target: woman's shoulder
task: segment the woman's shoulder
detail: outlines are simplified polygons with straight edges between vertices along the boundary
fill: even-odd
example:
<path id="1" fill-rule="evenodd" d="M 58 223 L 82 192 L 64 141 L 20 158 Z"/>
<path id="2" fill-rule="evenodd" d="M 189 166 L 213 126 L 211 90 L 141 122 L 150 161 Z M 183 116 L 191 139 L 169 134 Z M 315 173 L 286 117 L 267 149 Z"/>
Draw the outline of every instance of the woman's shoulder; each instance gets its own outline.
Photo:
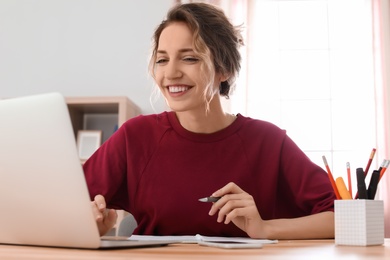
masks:
<path id="1" fill-rule="evenodd" d="M 242 125 L 242 129 L 246 131 L 255 132 L 269 133 L 285 135 L 286 131 L 275 124 L 271 122 L 263 120 L 253 118 L 245 116 L 238 114 L 237 116 L 240 120 Z"/>
<path id="2" fill-rule="evenodd" d="M 123 125 L 125 127 L 136 127 L 134 126 L 141 127 L 153 125 L 167 125 L 169 124 L 168 115 L 169 112 L 161 112 L 163 113 L 155 114 L 145 114 L 147 115 L 142 114 L 127 120 Z"/>
<path id="3" fill-rule="evenodd" d="M 139 115 L 126 121 L 119 129 L 118 131 L 132 139 L 136 137 L 142 138 L 146 136 L 160 136 L 164 134 L 168 130 L 172 128 L 168 119 L 168 114 L 171 112 L 164 112 L 157 114 Z"/>

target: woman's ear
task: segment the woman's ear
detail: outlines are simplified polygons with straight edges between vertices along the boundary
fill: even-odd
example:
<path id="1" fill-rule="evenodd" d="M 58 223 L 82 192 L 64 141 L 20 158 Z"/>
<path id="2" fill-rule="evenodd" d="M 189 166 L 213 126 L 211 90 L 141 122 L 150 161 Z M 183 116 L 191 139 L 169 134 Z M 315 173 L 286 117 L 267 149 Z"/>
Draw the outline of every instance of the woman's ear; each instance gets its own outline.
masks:
<path id="1" fill-rule="evenodd" d="M 220 82 L 224 82 L 228 80 L 229 79 L 229 75 L 226 75 L 220 74 L 219 79 Z"/>

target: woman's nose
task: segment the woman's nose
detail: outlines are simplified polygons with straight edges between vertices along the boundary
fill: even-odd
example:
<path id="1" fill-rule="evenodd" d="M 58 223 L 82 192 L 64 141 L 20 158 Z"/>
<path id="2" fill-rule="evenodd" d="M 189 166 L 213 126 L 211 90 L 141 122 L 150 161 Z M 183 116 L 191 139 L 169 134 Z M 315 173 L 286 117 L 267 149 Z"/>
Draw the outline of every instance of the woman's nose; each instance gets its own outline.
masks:
<path id="1" fill-rule="evenodd" d="M 165 77 L 168 79 L 180 78 L 182 75 L 182 73 L 180 67 L 178 63 L 174 61 L 170 61 L 165 68 Z"/>

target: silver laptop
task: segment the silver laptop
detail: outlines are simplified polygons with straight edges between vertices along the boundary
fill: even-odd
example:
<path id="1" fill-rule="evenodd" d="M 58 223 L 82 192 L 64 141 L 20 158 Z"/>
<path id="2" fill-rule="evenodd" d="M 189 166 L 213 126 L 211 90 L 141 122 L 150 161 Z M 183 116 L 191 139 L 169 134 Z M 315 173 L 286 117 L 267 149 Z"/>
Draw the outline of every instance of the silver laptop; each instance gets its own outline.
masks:
<path id="1" fill-rule="evenodd" d="M 91 208 L 89 195 L 77 151 L 75 138 L 73 132 L 68 110 L 64 97 L 58 93 L 49 93 L 37 95 L 3 100 L 0 101 L 0 205 L 1 209 L 0 220 L 0 244 L 11 244 L 95 249 L 102 248 L 123 248 L 167 245 L 173 241 L 162 241 L 102 240 L 99 235 L 96 223 Z"/>

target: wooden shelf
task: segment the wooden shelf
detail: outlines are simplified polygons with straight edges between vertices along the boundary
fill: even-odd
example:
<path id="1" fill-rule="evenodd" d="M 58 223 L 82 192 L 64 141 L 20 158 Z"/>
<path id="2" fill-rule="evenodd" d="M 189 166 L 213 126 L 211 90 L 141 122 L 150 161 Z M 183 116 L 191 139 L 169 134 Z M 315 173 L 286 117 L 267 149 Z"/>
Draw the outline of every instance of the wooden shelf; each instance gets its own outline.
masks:
<path id="1" fill-rule="evenodd" d="M 104 141 L 120 126 L 129 119 L 138 115 L 141 113 L 139 107 L 133 103 L 130 99 L 124 96 L 118 96 L 108 97 L 105 96 L 101 97 L 66 97 L 66 101 L 68 105 L 69 112 L 73 127 L 75 138 L 77 137 L 77 132 L 80 130 L 100 130 L 105 131 L 103 141 Z M 91 125 L 88 120 L 94 120 Z M 104 129 L 97 129 L 100 127 Z"/>

